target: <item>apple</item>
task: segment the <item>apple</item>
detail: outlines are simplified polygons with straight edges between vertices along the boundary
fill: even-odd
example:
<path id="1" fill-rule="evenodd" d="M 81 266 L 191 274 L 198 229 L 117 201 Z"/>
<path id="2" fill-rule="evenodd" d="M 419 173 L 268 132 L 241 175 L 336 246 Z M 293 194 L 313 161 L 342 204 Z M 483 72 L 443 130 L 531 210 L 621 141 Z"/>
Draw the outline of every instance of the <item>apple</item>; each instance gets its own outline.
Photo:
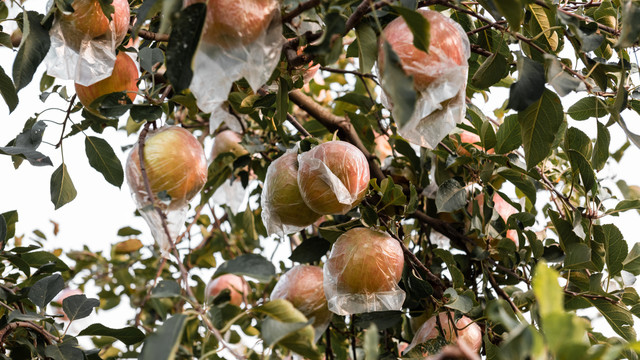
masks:
<path id="1" fill-rule="evenodd" d="M 102 8 L 98 0 L 75 0 L 71 5 L 74 10 L 72 13 L 61 13 L 60 19 L 62 32 L 69 43 L 77 45 L 84 39 L 89 39 L 99 38 L 111 31 L 110 20 L 103 12 Z M 112 14 L 113 28 L 115 31 L 113 37 L 118 45 L 123 40 L 128 30 L 130 12 L 128 0 L 113 0 L 114 13 Z"/>
<path id="2" fill-rule="evenodd" d="M 315 318 L 313 325 L 315 329 L 321 332 L 325 329 L 333 314 L 329 311 L 323 287 L 323 271 L 321 267 L 309 265 L 297 265 L 282 275 L 276 284 L 271 294 L 271 299 L 286 299 L 297 309 L 309 319 L 313 317 Z"/>
<path id="3" fill-rule="evenodd" d="M 263 221 L 271 233 L 272 226 L 278 227 L 279 224 L 290 225 L 300 227 L 305 227 L 312 224 L 322 216 L 311 210 L 304 201 L 299 188 L 297 179 L 298 171 L 297 152 L 287 152 L 279 158 L 272 162 L 267 170 L 265 181 L 261 198 L 263 211 Z"/>
<path id="4" fill-rule="evenodd" d="M 364 228 L 355 228 L 349 230 L 340 236 L 334 244 L 324 267 L 324 286 L 327 296 L 334 293 L 343 294 L 363 294 L 367 295 L 376 293 L 394 291 L 402 275 L 404 264 L 404 257 L 402 248 L 397 240 L 385 233 Z"/>
<path id="5" fill-rule="evenodd" d="M 185 0 L 185 7 L 195 3 L 207 2 L 207 11 L 206 18 L 202 34 L 202 42 L 227 48 L 235 47 L 241 44 L 246 45 L 254 41 L 266 30 L 278 8 L 278 0 Z"/>
<path id="6" fill-rule="evenodd" d="M 459 134 L 461 143 L 459 145 L 456 138 L 452 136 L 451 138 L 456 148 L 455 151 L 460 156 L 471 156 L 471 153 L 462 145 L 466 143 L 471 144 L 476 148 L 480 150 L 483 150 L 480 137 L 477 134 L 464 130 Z M 493 154 L 495 153 L 494 149 L 489 149 L 486 154 Z"/>
<path id="7" fill-rule="evenodd" d="M 206 160 L 202 146 L 190 132 L 183 128 L 176 126 L 166 126 L 154 131 L 150 131 L 145 141 L 144 150 L 144 163 L 151 190 L 155 194 L 165 190 L 171 198 L 171 204 L 181 207 L 195 196 L 203 187 L 207 179 L 208 174 Z M 139 204 L 144 204 L 148 202 L 144 181 L 141 174 L 138 146 L 136 143 L 128 157 L 126 167 L 126 176 L 128 184 L 137 198 Z M 155 201 L 156 205 L 161 205 Z"/>
<path id="8" fill-rule="evenodd" d="M 388 24 L 383 31 L 379 48 L 378 58 L 379 68 L 381 75 L 384 68 L 384 49 L 382 42 L 387 41 L 398 56 L 403 69 L 407 75 L 413 76 L 415 88 L 420 91 L 426 89 L 431 83 L 453 67 L 463 65 L 466 61 L 466 54 L 464 41 L 460 32 L 450 19 L 436 11 L 421 9 L 416 10 L 427 19 L 430 25 L 430 40 L 428 53 L 418 49 L 413 44 L 413 35 L 403 18 L 399 16 Z"/>
<path id="9" fill-rule="evenodd" d="M 497 192 L 494 192 L 492 199 L 494 204 L 493 208 L 500 216 L 504 221 L 506 223 L 509 217 L 514 214 L 518 213 L 518 210 L 501 197 Z M 518 237 L 517 230 L 511 229 L 507 231 L 506 237 L 518 244 Z M 484 203 L 484 193 L 481 193 L 475 197 L 481 210 Z M 470 213 L 472 210 L 473 205 L 474 204 L 470 203 L 468 209 Z"/>
<path id="10" fill-rule="evenodd" d="M 224 130 L 216 135 L 211 153 L 211 159 L 214 160 L 218 157 L 217 156 L 223 153 L 233 153 L 237 157 L 247 154 L 249 153 L 240 143 L 242 139 L 241 135 L 233 131 L 229 130 Z"/>
<path id="11" fill-rule="evenodd" d="M 210 281 L 205 288 L 205 299 L 212 299 L 219 295 L 223 290 L 228 289 L 230 292 L 230 303 L 236 306 L 241 306 L 244 302 L 245 296 L 252 291 L 246 281 L 242 277 L 232 274 L 224 274 Z"/>
<path id="12" fill-rule="evenodd" d="M 81 290 L 79 289 L 75 289 L 65 288 L 55 297 L 54 301 L 62 305 L 63 301 L 67 298 L 74 295 L 81 295 L 83 294 Z M 61 320 L 64 321 L 69 321 L 69 319 L 62 309 L 62 307 L 57 307 L 54 309 L 54 313 L 58 315 L 62 315 Z"/>
<path id="13" fill-rule="evenodd" d="M 115 92 L 127 92 L 127 96 L 133 101 L 138 90 L 137 82 L 138 76 L 138 70 L 134 61 L 125 52 L 120 52 L 117 56 L 112 73 L 110 76 L 89 86 L 85 86 L 75 83 L 75 88 L 77 96 L 81 103 L 90 111 L 97 114 L 97 110 L 91 107 L 91 104 L 100 97 Z"/>
<path id="14" fill-rule="evenodd" d="M 415 335 L 412 342 L 406 350 L 409 351 L 419 344 L 423 344 L 429 340 L 436 338 L 442 334 L 447 342 L 454 343 L 463 343 L 477 353 L 479 352 L 482 345 L 482 331 L 479 325 L 466 316 L 462 316 L 455 324 L 455 329 L 450 320 L 455 318 L 453 312 L 440 312 L 437 316 L 433 316 L 426 321 L 418 330 Z M 429 356 L 429 352 L 424 352 L 422 356 Z"/>
<path id="15" fill-rule="evenodd" d="M 19 47 L 22 41 L 23 35 L 22 31 L 18 28 L 19 29 L 14 30 L 10 36 L 10 41 L 13 47 L 15 48 Z"/>
<path id="16" fill-rule="evenodd" d="M 365 196 L 370 178 L 368 162 L 363 153 L 352 144 L 342 141 L 331 141 L 319 145 L 299 156 L 298 184 L 304 201 L 312 210 L 320 214 L 344 214 L 360 203 Z"/>
<path id="17" fill-rule="evenodd" d="M 392 148 L 386 136 L 384 135 L 378 134 L 374 132 L 375 136 L 375 147 L 374 151 L 376 156 L 379 158 L 382 164 L 386 158 L 392 156 L 393 152 Z"/>

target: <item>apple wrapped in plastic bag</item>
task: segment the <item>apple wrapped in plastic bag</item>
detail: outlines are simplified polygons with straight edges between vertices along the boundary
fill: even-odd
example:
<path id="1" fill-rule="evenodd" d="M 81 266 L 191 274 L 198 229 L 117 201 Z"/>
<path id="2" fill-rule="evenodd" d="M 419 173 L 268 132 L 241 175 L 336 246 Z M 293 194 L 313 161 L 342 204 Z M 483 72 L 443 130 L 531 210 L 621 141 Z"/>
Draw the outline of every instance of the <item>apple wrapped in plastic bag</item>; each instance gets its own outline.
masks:
<path id="1" fill-rule="evenodd" d="M 257 90 L 266 82 L 279 62 L 281 49 L 284 42 L 279 14 L 279 2 L 275 0 L 184 0 L 185 6 L 201 2 L 207 2 L 207 12 L 199 46 L 194 59 L 192 80 L 189 88 L 196 97 L 198 107 L 205 112 L 211 112 L 210 129 L 212 133 L 224 120 L 232 127 L 236 120 L 222 108 L 222 104 L 226 101 L 233 82 L 243 78 L 247 80 L 252 89 Z"/>
<path id="2" fill-rule="evenodd" d="M 435 315 L 429 318 L 416 332 L 412 341 L 405 351 L 405 353 L 410 351 L 417 346 L 443 335 L 447 343 L 456 343 L 469 349 L 473 352 L 478 353 L 482 345 L 482 331 L 479 325 L 474 322 L 469 317 L 463 316 L 453 323 L 455 316 L 453 312 L 440 312 L 437 316 Z M 435 355 L 424 349 L 421 354 L 424 356 Z"/>
<path id="3" fill-rule="evenodd" d="M 341 235 L 333 245 L 331 252 L 324 266 L 324 289 L 330 311 L 340 315 L 344 315 L 380 311 L 393 311 L 401 309 L 405 298 L 405 293 L 398 285 L 402 275 L 404 264 L 404 257 L 402 249 L 398 241 L 384 233 L 366 228 L 354 228 Z"/>
<path id="4" fill-rule="evenodd" d="M 320 214 L 345 214 L 360 203 L 366 194 L 369 185 L 370 175 L 369 165 L 365 156 L 358 148 L 351 144 L 343 141 L 331 141 L 319 145 L 306 152 L 299 155 L 298 185 L 303 199 L 309 208 Z"/>
<path id="5" fill-rule="evenodd" d="M 99 0 L 76 0 L 71 3 L 73 10 L 60 8 L 56 10 L 54 23 L 50 31 L 51 47 L 45 59 L 48 75 L 61 79 L 72 80 L 81 85 L 88 86 L 108 77 L 111 75 L 116 59 L 116 49 L 126 35 L 128 30 L 130 13 L 128 0 L 113 0 L 112 4 L 114 11 L 110 18 L 105 15 Z"/>
<path id="6" fill-rule="evenodd" d="M 206 160 L 203 148 L 196 138 L 186 129 L 176 126 L 164 126 L 156 130 L 149 131 L 144 141 L 144 167 L 149 183 L 149 190 L 145 183 L 140 163 L 138 143 L 135 145 L 129 154 L 126 166 L 126 178 L 137 208 L 150 227 L 154 238 L 159 245 L 163 255 L 168 257 L 172 246 L 185 221 L 189 203 L 200 191 L 206 182 L 208 173 Z M 167 229 L 163 227 L 162 219 L 156 208 L 160 209 L 166 218 L 167 222 Z M 152 205 L 150 194 L 154 200 Z"/>
<path id="7" fill-rule="evenodd" d="M 468 59 L 470 55 L 470 44 L 467 35 L 458 23 L 436 11 L 419 9 L 418 12 L 426 18 L 429 24 L 430 41 L 427 53 L 415 47 L 413 34 L 402 17 L 398 17 L 386 26 L 380 38 L 378 61 L 378 71 L 384 83 L 385 52 L 383 44 L 387 42 L 398 57 L 405 74 L 412 76 L 417 96 L 414 112 L 406 123 L 399 124 L 398 133 L 410 142 L 431 149 L 435 148 L 442 139 L 464 119 L 466 109 L 465 102 L 466 83 L 468 71 Z M 382 102 L 396 117 L 397 111 L 388 95 L 383 92 Z"/>
<path id="8" fill-rule="evenodd" d="M 287 150 L 285 154 L 272 162 L 268 167 L 261 196 L 262 220 L 269 234 L 276 234 L 282 237 L 287 234 L 295 233 L 314 223 L 321 215 L 311 210 L 304 201 L 298 185 L 298 156 L 297 147 Z"/>
<path id="9" fill-rule="evenodd" d="M 287 299 L 298 310 L 309 319 L 314 318 L 313 326 L 315 331 L 315 339 L 317 342 L 327 328 L 333 314 L 328 309 L 327 302 L 323 288 L 323 271 L 321 267 L 310 265 L 296 265 L 280 277 L 271 294 L 271 300 L 280 299 Z"/>

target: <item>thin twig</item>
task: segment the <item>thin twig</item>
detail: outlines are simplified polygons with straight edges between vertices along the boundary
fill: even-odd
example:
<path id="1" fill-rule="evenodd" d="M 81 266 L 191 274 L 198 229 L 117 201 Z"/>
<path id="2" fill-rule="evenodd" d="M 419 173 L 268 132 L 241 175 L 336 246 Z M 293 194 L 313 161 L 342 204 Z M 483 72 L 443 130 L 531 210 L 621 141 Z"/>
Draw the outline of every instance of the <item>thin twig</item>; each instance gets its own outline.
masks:
<path id="1" fill-rule="evenodd" d="M 302 136 L 303 138 L 307 137 L 311 137 L 311 135 L 291 114 L 287 114 L 287 119 L 298 131 Z"/>
<path id="2" fill-rule="evenodd" d="M 287 23 L 291 22 L 294 18 L 306 11 L 311 9 L 319 5 L 321 5 L 320 4 L 322 0 L 311 0 L 301 3 L 294 9 L 290 12 L 282 16 L 282 23 Z"/>
<path id="3" fill-rule="evenodd" d="M 137 33 L 139 37 L 148 40 L 162 42 L 168 42 L 169 40 L 169 35 L 167 34 L 160 34 L 152 32 L 147 30 L 141 29 L 139 29 Z M 134 27 L 130 24 L 128 31 L 131 34 L 135 33 L 134 32 Z"/>
<path id="4" fill-rule="evenodd" d="M 520 313 L 519 309 L 505 291 L 498 284 L 490 270 L 490 269 L 486 268 L 486 272 L 488 276 L 488 279 L 494 289 L 498 295 L 499 296 L 508 302 L 510 306 L 511 306 L 515 313 Z"/>
<path id="5" fill-rule="evenodd" d="M 65 128 L 66 130 L 66 125 L 70 118 L 70 114 L 76 99 L 77 95 L 75 94 L 74 94 L 71 99 L 68 108 L 66 112 L 66 115 L 62 125 L 63 127 L 61 133 L 60 139 L 58 143 L 55 146 L 56 149 L 60 147 L 64 138 Z"/>

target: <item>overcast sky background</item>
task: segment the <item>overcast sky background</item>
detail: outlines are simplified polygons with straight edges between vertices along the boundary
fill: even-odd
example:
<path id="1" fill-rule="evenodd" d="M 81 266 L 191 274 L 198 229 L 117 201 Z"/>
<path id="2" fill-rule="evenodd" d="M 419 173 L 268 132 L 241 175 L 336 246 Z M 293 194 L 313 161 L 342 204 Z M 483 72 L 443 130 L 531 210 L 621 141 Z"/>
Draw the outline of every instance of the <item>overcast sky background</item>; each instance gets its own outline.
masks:
<path id="1" fill-rule="evenodd" d="M 44 246 L 49 250 L 60 248 L 65 250 L 80 249 L 86 244 L 92 250 L 109 252 L 112 244 L 122 239 L 116 235 L 120 227 L 131 226 L 144 232 L 139 238 L 146 244 L 151 244 L 153 240 L 145 222 L 141 218 L 133 216 L 135 208 L 125 181 L 121 189 L 108 184 L 101 175 L 89 165 L 84 148 L 84 136 L 76 135 L 64 141 L 63 145 L 65 162 L 78 194 L 75 200 L 54 211 L 54 207 L 50 199 L 50 178 L 52 173 L 61 163 L 61 150 L 45 143 L 38 150 L 50 157 L 54 167 L 35 167 L 25 162 L 15 171 L 9 156 L 0 155 L 0 213 L 17 209 L 19 216 L 16 231 L 17 235 L 25 235 L 25 242 L 35 237 L 31 231 L 38 229 L 48 236 Z M 50 144 L 58 143 L 63 127 L 52 122 L 63 122 L 68 104 L 56 95 L 49 96 L 45 103 L 39 101 L 39 82 L 45 68 L 42 64 L 30 85 L 20 91 L 20 102 L 16 110 L 10 114 L 4 102 L 0 100 L 0 144 L 4 145 L 20 133 L 25 122 L 36 113 L 48 108 L 63 109 L 46 111 L 39 119 L 50 120 L 43 139 Z M 614 183 L 618 179 L 623 179 L 630 185 L 640 185 L 640 153 L 636 147 L 630 146 L 620 164 L 612 160 L 604 170 L 598 174 L 598 179 L 614 178 L 610 184 L 615 194 L 620 195 Z M 638 241 L 637 228 L 639 218 L 637 212 L 626 212 L 622 216 L 603 218 L 602 223 L 616 223 L 631 246 Z M 135 135 L 127 136 L 125 132 L 108 128 L 101 134 L 88 133 L 108 140 L 124 166 L 126 155 L 121 149 L 134 143 L 138 139 Z M 494 89 L 489 95 L 490 100 L 486 105 L 477 97 L 473 101 L 490 115 L 494 109 L 499 108 L 508 97 L 508 89 Z M 0 52 L 0 66 L 10 75 L 15 51 L 1 47 Z M 609 128 L 612 136 L 610 151 L 616 151 L 627 139 L 618 125 Z M 627 110 L 622 114 L 630 129 L 640 134 L 640 115 Z M 583 122 L 569 121 L 570 126 L 576 126 L 594 138 L 596 133 L 595 118 Z M 124 326 L 129 316 L 100 316 L 100 321 L 109 326 Z M 563 100 L 566 109 L 587 93 L 567 95 Z M 27 1 L 25 7 L 42 11 L 43 3 Z M 66 85 L 69 95 L 74 93 L 72 82 L 56 80 L 56 84 Z M 2 24 L 9 33 L 16 27 L 14 23 L 7 21 Z M 54 237 L 52 221 L 60 224 L 60 233 Z M 541 191 L 537 204 L 548 201 Z M 78 112 L 71 117 L 76 122 L 82 121 Z M 281 246 L 283 258 L 288 257 L 286 246 Z M 267 254 L 271 254 L 275 242 L 271 241 Z M 607 203 L 610 208 L 616 205 L 614 201 Z M 125 117 L 120 122 L 121 127 L 127 122 Z M 637 73 L 633 79 L 638 84 Z M 10 14 L 15 15 L 16 11 L 12 9 Z M 636 320 L 636 331 L 640 328 Z"/>

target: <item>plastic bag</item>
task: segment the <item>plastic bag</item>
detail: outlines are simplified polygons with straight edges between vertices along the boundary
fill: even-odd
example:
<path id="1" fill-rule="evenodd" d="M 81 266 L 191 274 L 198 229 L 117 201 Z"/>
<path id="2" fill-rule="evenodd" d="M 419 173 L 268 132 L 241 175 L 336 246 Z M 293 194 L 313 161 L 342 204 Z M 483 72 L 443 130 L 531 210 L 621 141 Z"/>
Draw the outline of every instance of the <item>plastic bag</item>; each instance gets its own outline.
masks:
<path id="1" fill-rule="evenodd" d="M 314 223 L 321 215 L 310 209 L 303 199 L 298 184 L 298 159 L 297 146 L 293 149 L 288 150 L 285 154 L 272 162 L 268 168 L 261 197 L 262 217 L 263 222 L 269 234 L 276 234 L 280 236 L 297 232 Z"/>
<path id="2" fill-rule="evenodd" d="M 229 92 L 234 81 L 245 78 L 253 90 L 257 90 L 266 82 L 279 62 L 281 49 L 284 42 L 279 14 L 279 3 L 275 0 L 234 0 L 210 0 L 206 3 L 209 7 L 201 40 L 194 59 L 192 82 L 190 88 L 197 100 L 198 107 L 205 112 L 211 112 L 210 123 L 211 133 L 224 121 L 232 126 L 236 120 L 221 107 L 227 99 Z M 185 5 L 202 1 L 185 1 Z"/>
<path id="3" fill-rule="evenodd" d="M 464 316 L 457 320 L 454 329 L 449 318 L 454 319 L 454 312 L 440 312 L 437 316 L 433 316 L 426 321 L 416 332 L 412 341 L 405 351 L 405 354 L 415 347 L 428 341 L 437 338 L 443 334 L 447 342 L 453 342 L 464 343 L 464 345 L 472 349 L 475 353 L 479 352 L 482 345 L 482 331 L 480 327 L 469 318 Z M 426 350 L 422 355 L 426 356 L 430 355 Z"/>
<path id="4" fill-rule="evenodd" d="M 328 326 L 333 314 L 328 309 L 327 302 L 323 288 L 323 269 L 317 266 L 307 265 L 297 265 L 282 275 L 276 284 L 271 294 L 271 299 L 286 299 L 297 309 L 309 319 L 314 318 L 313 326 L 315 331 L 315 339 L 317 342 Z"/>
<path id="5" fill-rule="evenodd" d="M 414 112 L 409 121 L 398 128 L 398 133 L 410 142 L 431 149 L 435 148 L 441 140 L 463 120 L 465 115 L 465 96 L 468 67 L 467 59 L 470 55 L 470 45 L 467 35 L 458 23 L 436 11 L 419 9 L 420 13 L 430 22 L 430 42 L 428 54 L 414 47 L 412 34 L 402 17 L 397 18 L 387 25 L 381 37 L 384 41 L 388 41 L 394 51 L 399 56 L 404 72 L 414 77 L 414 86 L 418 96 Z M 379 46 L 378 71 L 383 78 L 384 53 L 382 44 Z M 381 99 L 384 105 L 393 111 L 393 104 L 383 91 Z"/>
<path id="6" fill-rule="evenodd" d="M 124 0 L 113 0 L 114 12 L 111 21 L 105 16 L 97 0 L 75 0 L 71 6 L 76 10 L 68 15 L 57 10 L 54 23 L 50 31 L 51 45 L 45 60 L 48 75 L 61 79 L 71 80 L 86 87 L 111 75 L 116 59 L 115 49 L 123 41 L 128 29 L 130 12 L 128 2 Z"/>
<path id="7" fill-rule="evenodd" d="M 319 145 L 308 151 L 298 156 L 299 167 L 298 176 L 298 183 L 303 200 L 312 210 L 320 214 L 344 214 L 360 203 L 364 197 L 368 188 L 370 177 L 369 165 L 365 156 L 358 148 L 351 144 L 343 141 L 331 141 Z"/>
<path id="8" fill-rule="evenodd" d="M 128 157 L 126 167 L 126 177 L 135 203 L 140 213 L 150 227 L 153 237 L 160 246 L 163 256 L 169 256 L 170 249 L 185 221 L 189 202 L 203 187 L 207 179 L 207 164 L 202 146 L 192 134 L 183 128 L 175 126 L 165 126 L 156 130 L 149 131 L 145 140 L 144 153 L 144 164 L 150 187 L 153 194 L 153 205 L 161 210 L 166 217 L 170 238 L 162 225 L 162 218 L 151 204 L 144 180 L 141 171 L 137 143 L 133 148 Z"/>
<path id="9" fill-rule="evenodd" d="M 405 298 L 405 292 L 399 288 L 398 284 L 402 275 L 404 264 L 404 257 L 402 249 L 398 242 L 387 234 L 365 228 L 354 228 L 341 235 L 334 244 L 330 254 L 324 266 L 324 289 L 330 311 L 340 315 L 344 315 L 368 312 L 400 310 Z"/>

